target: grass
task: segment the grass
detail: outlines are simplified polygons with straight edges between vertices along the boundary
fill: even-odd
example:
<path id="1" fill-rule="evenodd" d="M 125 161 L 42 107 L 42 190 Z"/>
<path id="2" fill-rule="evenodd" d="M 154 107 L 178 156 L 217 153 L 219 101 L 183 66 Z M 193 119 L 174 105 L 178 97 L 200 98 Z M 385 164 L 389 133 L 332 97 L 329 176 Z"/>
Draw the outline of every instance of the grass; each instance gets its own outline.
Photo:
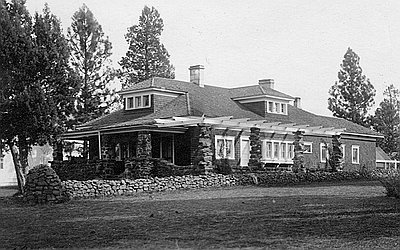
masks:
<path id="1" fill-rule="evenodd" d="M 170 249 L 189 248 L 201 249 L 218 248 L 379 248 L 399 248 L 400 240 L 400 200 L 385 197 L 384 189 L 375 182 L 358 182 L 350 185 L 345 183 L 316 186 L 286 187 L 278 188 L 244 187 L 220 188 L 147 194 L 135 196 L 93 200 L 77 200 L 64 204 L 27 207 L 9 198 L 0 198 L 0 248 L 121 248 Z"/>

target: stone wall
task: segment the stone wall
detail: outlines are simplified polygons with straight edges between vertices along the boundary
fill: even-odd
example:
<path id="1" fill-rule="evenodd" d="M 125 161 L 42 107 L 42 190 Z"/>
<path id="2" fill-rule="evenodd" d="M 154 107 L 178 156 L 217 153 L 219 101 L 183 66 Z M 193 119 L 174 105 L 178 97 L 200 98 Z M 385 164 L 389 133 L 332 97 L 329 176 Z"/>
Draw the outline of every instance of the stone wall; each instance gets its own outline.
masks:
<path id="1" fill-rule="evenodd" d="M 86 198 L 101 197 L 123 195 L 131 195 L 142 192 L 152 192 L 172 190 L 183 189 L 194 189 L 208 187 L 232 186 L 239 185 L 238 178 L 232 175 L 210 174 L 197 176 L 180 176 L 160 178 L 139 179 L 133 180 L 98 180 L 80 181 L 70 180 L 62 182 L 67 194 L 72 198 Z"/>

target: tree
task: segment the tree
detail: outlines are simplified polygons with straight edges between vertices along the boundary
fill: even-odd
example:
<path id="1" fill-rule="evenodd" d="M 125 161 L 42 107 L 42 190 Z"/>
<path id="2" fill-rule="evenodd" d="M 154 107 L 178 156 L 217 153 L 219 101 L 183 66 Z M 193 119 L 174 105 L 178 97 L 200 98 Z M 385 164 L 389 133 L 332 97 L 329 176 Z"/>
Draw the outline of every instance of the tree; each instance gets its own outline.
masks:
<path id="1" fill-rule="evenodd" d="M 164 26 L 163 21 L 158 12 L 154 7 L 150 8 L 145 6 L 139 19 L 139 24 L 128 28 L 128 32 L 125 36 L 126 41 L 128 42 L 129 46 L 126 56 L 121 59 L 120 63 L 122 70 L 119 76 L 122 82 L 123 88 L 150 78 L 155 76 L 173 79 L 175 77 L 174 68 L 169 59 L 169 55 L 166 49 L 160 40 L 160 37 Z"/>
<path id="2" fill-rule="evenodd" d="M 341 69 L 338 73 L 339 82 L 335 82 L 335 83 L 328 92 L 331 96 L 328 100 L 328 108 L 332 111 L 334 116 L 348 120 L 363 126 L 368 126 L 367 112 L 374 102 L 373 99 L 375 95 L 375 90 L 373 86 L 362 72 L 362 69 L 359 65 L 360 57 L 350 48 L 348 48 L 341 65 Z"/>
<path id="3" fill-rule="evenodd" d="M 72 18 L 72 23 L 67 35 L 70 47 L 72 51 L 71 61 L 74 68 L 78 75 L 80 83 L 76 106 L 77 111 L 75 115 L 75 124 L 81 124 L 101 116 L 109 111 L 110 106 L 117 101 L 114 92 L 109 89 L 108 85 L 114 78 L 114 71 L 111 67 L 111 61 L 110 59 L 112 46 L 110 41 L 105 36 L 101 26 L 97 21 L 92 13 L 85 4 L 79 10 L 75 12 Z"/>
<path id="4" fill-rule="evenodd" d="M 10 150 L 12 154 L 18 181 L 20 192 L 23 192 L 24 177 L 28 164 L 27 159 L 29 151 L 32 145 L 51 141 L 60 130 L 60 121 L 57 115 L 57 106 L 64 107 L 64 104 L 57 104 L 61 99 L 58 91 L 70 87 L 54 87 L 63 82 L 67 82 L 68 70 L 67 64 L 63 63 L 64 58 L 63 53 L 67 53 L 62 44 L 55 41 L 62 41 L 63 37 L 58 20 L 45 8 L 43 16 L 39 15 L 35 17 L 36 24 L 32 25 L 32 19 L 25 7 L 25 0 L 14 0 L 10 2 L 0 0 L 0 112 L 0 118 L 2 127 L 0 131 L 1 149 Z M 58 51 L 59 55 L 54 54 L 48 49 L 53 47 L 54 51 Z"/>
<path id="5" fill-rule="evenodd" d="M 372 127 L 378 132 L 384 135 L 384 140 L 378 141 L 378 145 L 387 153 L 391 155 L 398 153 L 400 149 L 398 145 L 400 141 L 399 127 L 400 125 L 400 116 L 399 112 L 400 108 L 400 95 L 399 90 L 394 87 L 394 85 L 390 85 L 385 89 L 384 94 L 385 98 L 380 104 L 371 120 Z"/>

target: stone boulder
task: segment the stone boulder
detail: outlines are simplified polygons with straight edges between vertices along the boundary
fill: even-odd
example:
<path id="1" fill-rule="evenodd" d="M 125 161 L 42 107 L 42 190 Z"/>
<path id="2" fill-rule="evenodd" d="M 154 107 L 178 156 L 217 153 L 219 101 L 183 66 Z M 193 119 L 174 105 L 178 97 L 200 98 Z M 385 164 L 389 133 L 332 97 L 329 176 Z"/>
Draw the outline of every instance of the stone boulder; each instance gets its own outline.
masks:
<path id="1" fill-rule="evenodd" d="M 59 178 L 55 171 L 49 166 L 41 164 L 31 169 L 27 175 L 26 182 L 24 188 L 24 200 L 32 204 L 60 203 L 69 200 Z"/>

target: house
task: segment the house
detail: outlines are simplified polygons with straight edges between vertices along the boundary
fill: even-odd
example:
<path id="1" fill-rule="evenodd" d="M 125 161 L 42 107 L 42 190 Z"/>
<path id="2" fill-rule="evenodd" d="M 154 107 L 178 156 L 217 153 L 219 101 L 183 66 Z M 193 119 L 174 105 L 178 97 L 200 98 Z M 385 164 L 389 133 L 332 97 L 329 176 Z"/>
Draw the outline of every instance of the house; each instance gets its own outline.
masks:
<path id="1" fill-rule="evenodd" d="M 12 156 L 10 152 L 3 152 L 0 156 L 0 186 L 14 186 L 18 185 L 13 161 Z M 54 159 L 52 155 L 53 151 L 52 147 L 47 144 L 43 146 L 33 146 L 28 156 L 28 166 L 33 167 L 40 164 L 47 164 Z"/>
<path id="2" fill-rule="evenodd" d="M 88 159 L 112 159 L 123 161 L 132 157 L 147 157 L 162 158 L 180 166 L 195 165 L 206 171 L 212 171 L 218 164 L 227 164 L 237 170 L 253 166 L 260 166 L 274 169 L 282 167 L 286 169 L 325 168 L 330 158 L 338 168 L 349 171 L 374 168 L 376 163 L 376 139 L 382 137 L 373 131 L 343 119 L 321 116 L 301 109 L 301 99 L 281 92 L 275 89 L 275 82 L 271 79 L 264 79 L 253 85 L 235 88 L 224 88 L 204 84 L 204 67 L 200 65 L 189 67 L 190 73 L 190 81 L 183 81 L 154 77 L 119 91 L 123 101 L 122 109 L 84 124 L 64 134 L 64 139 L 88 141 Z"/>

